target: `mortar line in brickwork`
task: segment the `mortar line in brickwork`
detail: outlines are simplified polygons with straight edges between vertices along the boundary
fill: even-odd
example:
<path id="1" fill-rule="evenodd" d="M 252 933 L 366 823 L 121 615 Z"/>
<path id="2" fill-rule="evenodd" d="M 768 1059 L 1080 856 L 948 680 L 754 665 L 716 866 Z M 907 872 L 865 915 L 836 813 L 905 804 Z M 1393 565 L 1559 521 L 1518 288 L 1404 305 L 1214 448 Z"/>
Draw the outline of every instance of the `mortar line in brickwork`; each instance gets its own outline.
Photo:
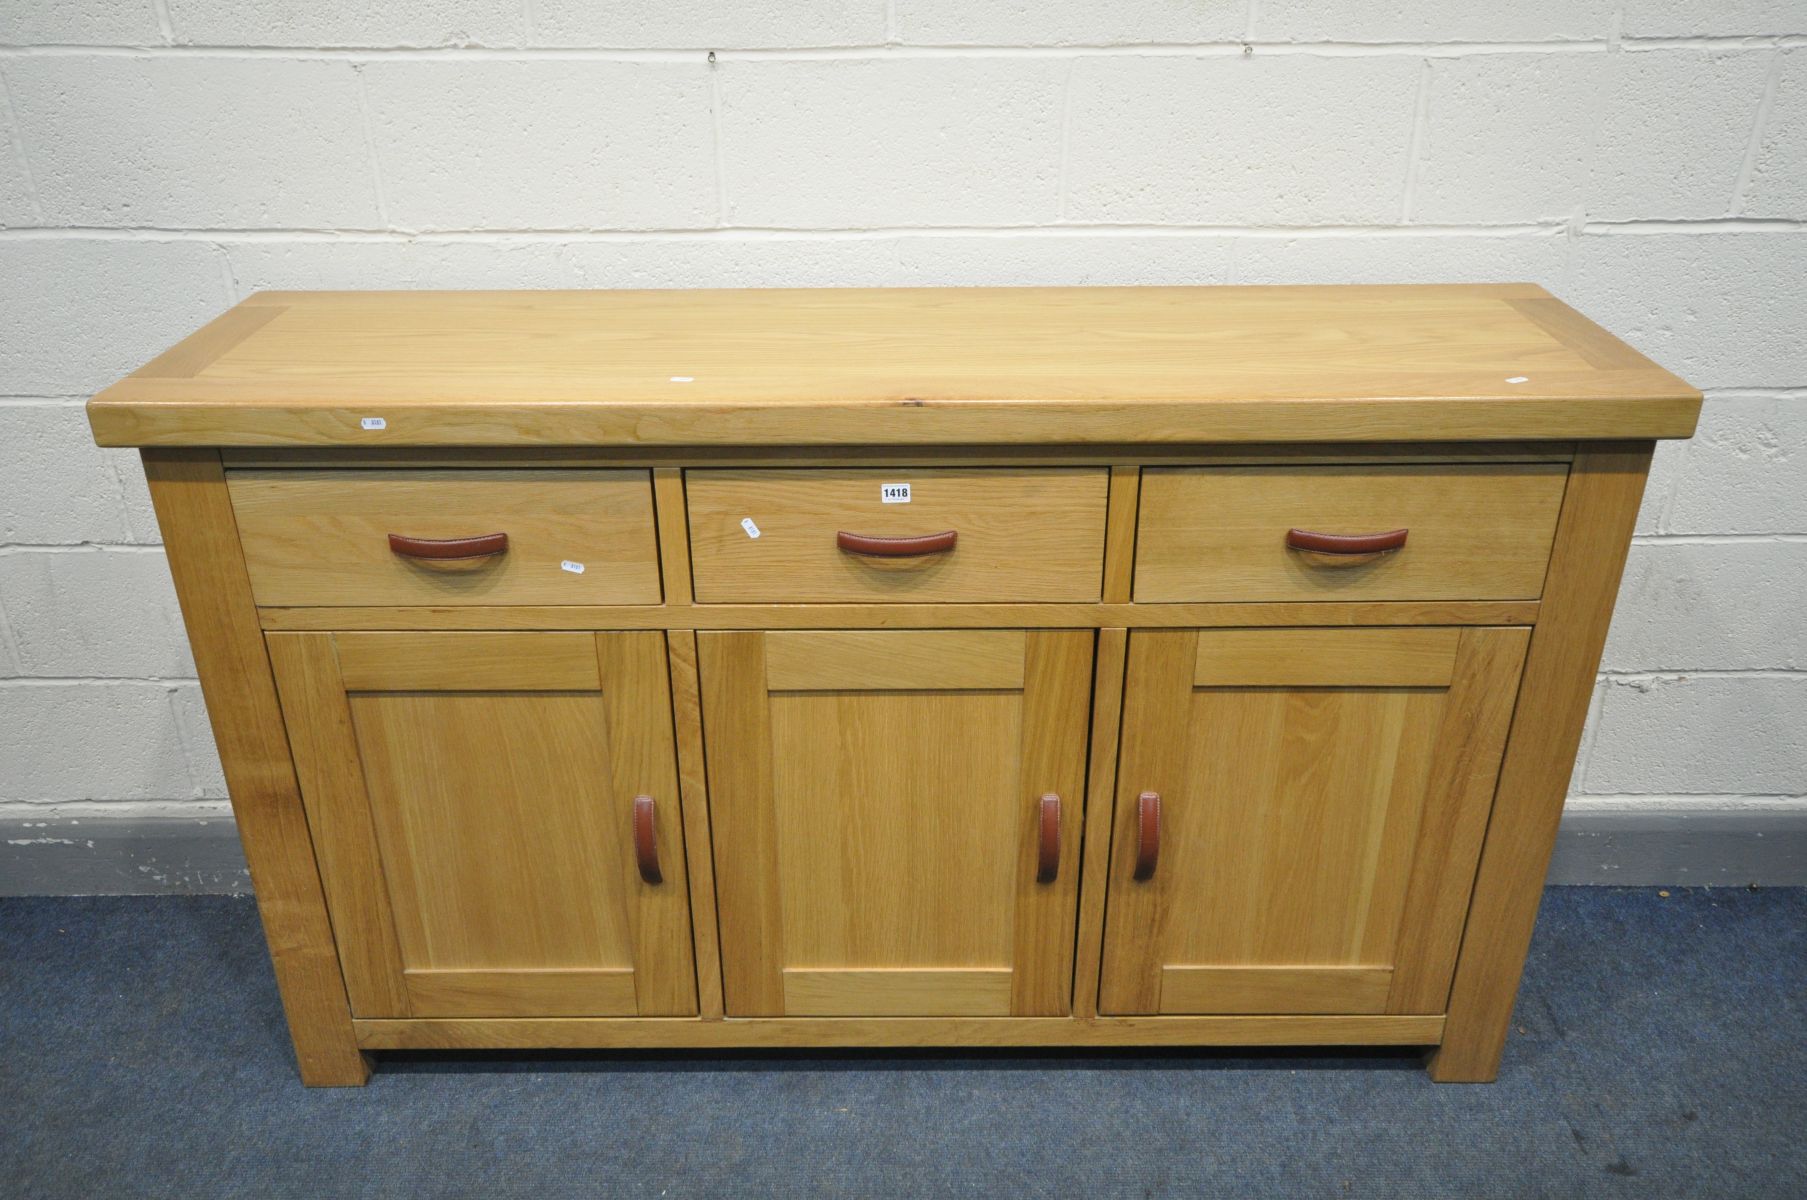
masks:
<path id="1" fill-rule="evenodd" d="M 1428 110 L 1433 68 L 1430 59 L 1426 58 L 1419 67 L 1413 110 L 1412 125 L 1408 140 L 1400 213 L 1400 224 L 1409 224 L 1413 213 L 1428 123 Z"/>
<path id="2" fill-rule="evenodd" d="M 167 45 L 173 45 L 175 41 L 173 22 L 169 11 L 168 0 L 153 0 L 152 6 L 163 42 Z"/>
<path id="3" fill-rule="evenodd" d="M 215 241 L 210 244 L 216 252 L 221 274 L 221 282 L 224 288 L 228 304 L 234 304 L 245 297 L 240 287 L 231 255 L 226 246 Z"/>
<path id="4" fill-rule="evenodd" d="M 1581 235 L 1658 234 L 1678 233 L 1691 234 L 1722 232 L 1798 232 L 1807 229 L 1807 220 L 1788 218 L 1754 218 L 1729 216 L 1697 219 L 1643 218 L 1620 221 L 1589 220 L 1580 229 Z"/>
<path id="5" fill-rule="evenodd" d="M 0 605 L 0 667 L 10 674 L 23 670 L 23 656 L 4 609 L 4 605 Z"/>
<path id="6" fill-rule="evenodd" d="M 726 227 L 729 215 L 729 201 L 725 147 L 723 132 L 721 82 L 716 62 L 711 54 L 708 74 L 712 162 L 717 199 L 716 228 Z"/>
<path id="7" fill-rule="evenodd" d="M 592 242 L 861 240 L 906 237 L 955 237 L 1017 239 L 1025 237 L 1215 237 L 1295 239 L 1314 237 L 1375 237 L 1558 236 L 1566 230 L 1562 222 L 1483 225 L 1310 225 L 1302 226 L 1049 224 L 1002 226 L 929 226 L 793 228 L 738 226 L 643 230 L 515 228 L 413 230 L 356 228 L 205 228 L 130 226 L 77 226 L 0 228 L 0 242 L 64 239 L 276 243 L 298 241 L 346 243 L 367 242 L 419 242 L 588 241 Z M 1794 222 L 1787 229 L 1807 228 L 1807 222 Z M 1756 223 L 1745 222 L 1738 227 L 1743 231 Z"/>
<path id="8" fill-rule="evenodd" d="M 182 816 L 206 816 L 193 810 L 217 807 L 220 814 L 229 815 L 229 800 L 222 796 L 97 799 L 79 799 L 32 798 L 16 796 L 0 799 L 0 818 L 44 819 L 47 815 L 81 819 L 93 815 L 114 816 L 131 806 L 178 808 Z M 62 811 L 55 813 L 43 812 L 48 806 Z"/>
<path id="9" fill-rule="evenodd" d="M 354 46 L 350 47 L 182 45 L 0 45 L 0 57 L 281 58 L 316 60 L 542 60 L 701 63 L 707 52 L 732 60 L 778 62 L 839 60 L 1044 59 L 1102 56 L 1230 57 L 1234 56 L 1371 57 L 1423 56 L 1460 57 L 1476 54 L 1529 53 L 1533 54 L 1602 53 L 1610 48 L 1604 39 L 1538 42 L 1282 42 L 1114 43 L 1037 46 L 872 44 L 848 46 L 726 49 L 706 46 L 661 48 L 487 47 Z M 1747 43 L 1748 39 L 1703 39 L 1702 49 L 1717 48 L 1721 42 Z"/>
<path id="10" fill-rule="evenodd" d="M 1597 672 L 1590 692 L 1582 734 L 1570 773 L 1571 782 L 1585 778 L 1586 770 L 1599 737 L 1607 688 Z"/>
<path id="11" fill-rule="evenodd" d="M 354 64 L 360 121 L 366 153 L 370 169 L 374 200 L 378 218 L 386 228 L 393 225 L 386 201 L 383 180 L 366 80 L 361 64 Z"/>
<path id="12" fill-rule="evenodd" d="M 185 774 L 189 784 L 191 798 L 197 800 L 204 798 L 204 788 L 200 780 L 207 772 L 207 761 L 206 747 L 195 745 L 195 739 L 178 701 L 178 694 L 174 688 L 165 694 L 165 702 L 181 754 Z"/>
<path id="13" fill-rule="evenodd" d="M 163 553 L 162 543 L 104 543 L 100 542 L 68 543 L 47 543 L 7 542 L 0 544 L 0 557 L 30 554 L 68 554 L 111 552 L 134 553 Z"/>
<path id="14" fill-rule="evenodd" d="M 233 821 L 229 799 L 213 796 L 195 796 L 148 799 L 93 799 L 75 800 L 48 798 L 37 799 L 17 797 L 0 800 L 0 821 L 38 822 L 51 821 L 78 825 L 85 820 L 105 822 L 128 818 L 177 818 L 203 824 L 218 821 Z"/>
<path id="15" fill-rule="evenodd" d="M 43 221 L 45 216 L 32 170 L 26 155 L 21 124 L 11 96 L 10 86 L 5 70 L 0 66 L 0 109 L 4 109 L 9 137 L 8 143 L 13 159 L 17 163 L 21 182 L 35 220 Z"/>
<path id="16" fill-rule="evenodd" d="M 103 688 L 120 687 L 159 687 L 168 689 L 198 687 L 198 679 L 190 677 L 134 676 L 16 676 L 0 678 L 0 691 L 12 689 L 90 687 Z"/>
<path id="17" fill-rule="evenodd" d="M 1687 49 L 1723 50 L 1776 48 L 1785 49 L 1807 46 L 1807 33 L 1799 34 L 1755 34 L 1678 37 L 1649 36 L 1623 38 L 1622 42 L 1627 49 L 1646 50 Z"/>
<path id="18" fill-rule="evenodd" d="M 1807 682 L 1807 668 L 1762 667 L 1756 668 L 1681 669 L 1602 670 L 1597 673 L 1599 681 L 1629 686 L 1647 683 L 1702 679 L 1772 679 Z"/>
<path id="19" fill-rule="evenodd" d="M 1106 42 L 1051 45 L 957 45 L 872 43 L 822 46 L 722 48 L 703 45 L 662 47 L 402 46 L 160 45 L 42 43 L 0 45 L 0 56 L 143 57 L 279 57 L 318 59 L 407 58 L 458 59 L 553 59 L 695 63 L 712 48 L 719 56 L 748 61 L 803 61 L 827 59 L 1056 58 L 1099 55 L 1208 57 L 1241 55 L 1363 57 L 1410 56 L 1459 57 L 1480 54 L 1603 53 L 1617 48 L 1632 52 L 1686 49 L 1709 51 L 1774 48 L 1787 49 L 1807 45 L 1807 34 L 1761 35 L 1704 35 L 1684 37 L 1616 37 L 1610 31 L 1593 38 L 1505 41 L 1356 41 L 1329 39 L 1314 41 L 1268 41 L 1249 39 L 1197 42 Z"/>
<path id="20" fill-rule="evenodd" d="M 1730 545 L 1772 543 L 1784 545 L 1794 545 L 1807 544 L 1807 534 L 1797 533 L 1742 533 L 1681 534 L 1664 532 L 1634 535 L 1632 540 L 1634 545 Z"/>
<path id="21" fill-rule="evenodd" d="M 1078 68 L 1076 59 L 1068 67 L 1063 77 L 1062 86 L 1060 135 L 1056 187 L 1056 220 L 1064 226 L 1068 216 L 1068 201 L 1074 97 L 1074 78 Z"/>
<path id="22" fill-rule="evenodd" d="M 1763 90 L 1753 119 L 1751 132 L 1729 202 L 1729 211 L 1735 214 L 1742 213 L 1778 90 L 1784 54 L 1778 50 L 1771 52 Z"/>
<path id="23" fill-rule="evenodd" d="M 1027 236 L 1150 237 L 1304 238 L 1375 237 L 1558 236 L 1571 231 L 1566 220 L 1489 224 L 1326 224 L 1312 225 L 1112 224 L 1104 223 L 971 226 L 807 227 L 737 226 L 636 229 L 497 227 L 424 230 L 360 228 L 283 227 L 249 228 L 129 226 L 37 226 L 0 229 L 0 242 L 72 238 L 159 241 L 195 240 L 204 242 L 363 241 L 423 242 L 560 240 L 623 242 L 673 240 L 761 240 L 784 241 L 880 239 L 902 237 L 979 237 L 1018 238 Z M 1754 233 L 1791 233 L 1807 231 L 1807 219 L 1722 217 L 1697 219 L 1654 218 L 1587 223 L 1580 232 L 1582 236 L 1659 234 Z"/>
<path id="24" fill-rule="evenodd" d="M 1796 809 L 1807 796 L 1800 793 L 1783 791 L 1746 793 L 1571 793 L 1567 800 L 1571 809 L 1579 807 L 1606 811 L 1623 806 L 1628 808 L 1656 804 L 1696 812 L 1746 810 L 1759 807 L 1775 810 Z"/>
<path id="25" fill-rule="evenodd" d="M 1690 464 L 1692 439 L 1667 445 L 1660 450 L 1669 460 L 1659 477 L 1653 469 L 1654 485 L 1651 475 L 1646 478 L 1646 504 L 1655 504 L 1649 535 L 1644 535 L 1640 528 L 1634 528 L 1633 543 L 1641 536 L 1667 537 L 1672 532 L 1671 519 L 1680 489 L 1680 480 Z"/>

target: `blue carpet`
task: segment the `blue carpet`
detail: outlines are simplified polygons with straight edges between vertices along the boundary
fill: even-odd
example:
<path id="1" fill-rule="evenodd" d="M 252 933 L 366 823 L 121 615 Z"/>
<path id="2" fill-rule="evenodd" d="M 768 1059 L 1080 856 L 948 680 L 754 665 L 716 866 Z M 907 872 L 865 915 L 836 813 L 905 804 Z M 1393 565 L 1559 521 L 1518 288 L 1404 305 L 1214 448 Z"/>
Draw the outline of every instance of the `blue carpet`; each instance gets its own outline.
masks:
<path id="1" fill-rule="evenodd" d="M 298 1086 L 252 905 L 230 898 L 41 898 L 0 901 L 0 1196 L 24 1198 L 196 1197 L 929 1196 L 1804 1197 L 1807 1183 L 1807 892 L 1557 888 L 1546 899 L 1500 1082 L 1491 1086 L 1434 1086 L 1411 1053 L 805 1054 L 385 1055 L 368 1089 L 311 1091 Z"/>

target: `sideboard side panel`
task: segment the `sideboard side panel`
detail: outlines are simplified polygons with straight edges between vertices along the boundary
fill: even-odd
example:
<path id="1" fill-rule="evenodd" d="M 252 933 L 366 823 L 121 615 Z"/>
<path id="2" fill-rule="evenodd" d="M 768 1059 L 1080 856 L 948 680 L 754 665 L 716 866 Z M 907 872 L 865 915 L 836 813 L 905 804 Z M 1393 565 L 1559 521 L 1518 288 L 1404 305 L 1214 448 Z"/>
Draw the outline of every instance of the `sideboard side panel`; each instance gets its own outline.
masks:
<path id="1" fill-rule="evenodd" d="M 355 1042 L 347 995 L 262 634 L 253 601 L 219 455 L 214 449 L 143 449 L 144 467 L 207 705 L 303 1081 L 312 1086 L 357 1086 L 367 1081 L 370 1064 Z"/>
<path id="2" fill-rule="evenodd" d="M 1556 532 L 1555 543 L 1473 893 L 1448 1008 L 1443 1041 L 1430 1060 L 1431 1076 L 1441 1082 L 1487 1082 L 1496 1076 L 1558 826 L 1654 448 L 1652 441 L 1585 444 L 1578 447 Z"/>

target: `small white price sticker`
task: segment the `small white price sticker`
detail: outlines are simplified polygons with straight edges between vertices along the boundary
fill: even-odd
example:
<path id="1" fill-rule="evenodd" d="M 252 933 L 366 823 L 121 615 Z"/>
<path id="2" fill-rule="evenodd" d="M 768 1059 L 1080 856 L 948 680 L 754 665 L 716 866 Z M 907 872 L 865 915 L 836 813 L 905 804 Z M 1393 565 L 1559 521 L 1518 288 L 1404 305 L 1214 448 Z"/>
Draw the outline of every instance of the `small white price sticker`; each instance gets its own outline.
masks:
<path id="1" fill-rule="evenodd" d="M 562 570 L 575 574 L 583 574 L 586 570 L 584 563 L 567 560 L 562 560 L 560 566 Z"/>
<path id="2" fill-rule="evenodd" d="M 365 417 L 360 420 L 361 429 L 368 431 L 378 431 L 386 428 L 386 419 L 381 417 Z"/>
<path id="3" fill-rule="evenodd" d="M 911 483 L 885 483 L 881 485 L 881 502 L 888 504 L 906 504 L 911 502 Z"/>
<path id="4" fill-rule="evenodd" d="M 741 526 L 749 538 L 756 539 L 761 536 L 761 530 L 750 516 L 742 519 L 740 523 Z"/>

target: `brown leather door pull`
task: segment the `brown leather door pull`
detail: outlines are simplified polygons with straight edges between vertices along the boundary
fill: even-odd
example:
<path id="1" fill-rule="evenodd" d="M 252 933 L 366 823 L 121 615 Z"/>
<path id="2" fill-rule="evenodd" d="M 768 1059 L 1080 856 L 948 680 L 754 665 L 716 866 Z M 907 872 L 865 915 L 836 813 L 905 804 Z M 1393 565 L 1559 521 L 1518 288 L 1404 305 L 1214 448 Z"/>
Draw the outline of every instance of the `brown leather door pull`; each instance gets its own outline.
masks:
<path id="1" fill-rule="evenodd" d="M 952 550 L 957 542 L 957 531 L 950 530 L 926 535 L 899 537 L 865 535 L 844 531 L 837 532 L 836 539 L 838 548 L 845 552 L 875 557 L 910 557 L 928 555 Z"/>
<path id="2" fill-rule="evenodd" d="M 638 869 L 642 879 L 649 884 L 658 884 L 662 882 L 656 838 L 656 808 L 654 799 L 646 794 L 635 797 L 633 804 L 633 833 Z"/>
<path id="3" fill-rule="evenodd" d="M 397 555 L 410 558 L 446 560 L 479 558 L 503 554 L 508 550 L 508 536 L 506 531 L 462 538 L 444 539 L 426 539 L 391 533 L 387 536 L 390 548 Z"/>
<path id="4" fill-rule="evenodd" d="M 1037 883 L 1050 883 L 1057 878 L 1060 861 L 1060 835 L 1061 801 L 1057 794 L 1049 793 L 1043 795 L 1039 800 L 1038 825 L 1039 847 L 1038 856 Z"/>
<path id="5" fill-rule="evenodd" d="M 1349 535 L 1321 533 L 1292 527 L 1286 534 L 1285 543 L 1289 549 L 1323 557 L 1318 560 L 1326 565 L 1352 565 L 1398 551 L 1406 545 L 1409 529 L 1397 529 L 1380 533 Z"/>
<path id="6" fill-rule="evenodd" d="M 1159 857 L 1161 799 L 1158 793 L 1146 791 L 1137 796 L 1137 849 L 1134 873 L 1134 880 L 1143 881 L 1153 878 Z"/>

